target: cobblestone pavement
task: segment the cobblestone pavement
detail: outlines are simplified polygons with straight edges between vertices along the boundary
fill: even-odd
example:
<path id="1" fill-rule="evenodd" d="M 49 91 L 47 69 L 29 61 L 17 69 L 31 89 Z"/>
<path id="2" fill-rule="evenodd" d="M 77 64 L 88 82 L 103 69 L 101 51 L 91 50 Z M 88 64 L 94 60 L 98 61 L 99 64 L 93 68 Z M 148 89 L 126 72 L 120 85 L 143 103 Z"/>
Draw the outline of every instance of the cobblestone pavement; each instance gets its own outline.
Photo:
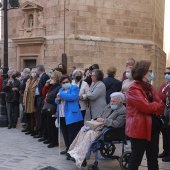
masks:
<path id="1" fill-rule="evenodd" d="M 32 138 L 32 137 L 21 132 L 21 128 L 17 127 L 16 129 L 12 129 L 8 130 L 7 128 L 0 128 L 0 170 L 39 170 L 45 167 L 49 166 L 54 167 L 59 170 L 78 170 L 78 169 L 72 161 L 67 161 L 65 156 L 60 155 L 59 152 L 64 149 L 63 143 L 61 138 L 61 143 L 60 147 L 53 148 L 51 149 L 47 148 L 47 145 L 43 144 L 42 142 L 38 142 L 37 139 Z M 120 170 L 120 168 L 119 164 L 117 160 L 108 160 L 106 161 L 99 161 L 99 170 Z M 163 163 L 160 159 L 159 162 L 161 168 L 159 169 L 163 169 L 167 170 L 170 169 L 169 167 L 170 163 Z M 140 170 L 145 170 L 147 169 L 146 164 L 146 162 L 145 157 L 140 168 Z M 118 143 L 115 154 L 117 155 L 121 155 L 121 144 L 120 146 Z M 88 164 L 93 162 L 93 156 L 92 158 L 89 162 L 88 160 Z M 82 168 L 82 170 L 88 169 L 86 168 Z"/>

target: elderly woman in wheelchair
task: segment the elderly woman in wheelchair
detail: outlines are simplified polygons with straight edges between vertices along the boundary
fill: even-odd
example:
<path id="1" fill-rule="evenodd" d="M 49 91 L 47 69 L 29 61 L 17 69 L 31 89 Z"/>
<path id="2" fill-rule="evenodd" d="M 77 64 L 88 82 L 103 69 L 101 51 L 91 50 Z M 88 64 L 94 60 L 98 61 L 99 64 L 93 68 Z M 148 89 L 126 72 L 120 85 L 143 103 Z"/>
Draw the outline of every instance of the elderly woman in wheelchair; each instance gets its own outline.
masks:
<path id="1" fill-rule="evenodd" d="M 124 96 L 123 94 L 119 92 L 114 92 L 116 93 L 113 93 L 109 96 L 111 97 L 110 104 L 106 106 L 105 110 L 100 114 L 98 116 L 95 120 L 94 127 L 89 127 L 86 125 L 82 127 L 77 136 L 71 145 L 67 154 L 67 160 L 74 160 L 79 168 L 81 167 L 84 160 L 86 156 L 87 151 L 92 141 L 100 139 L 104 131 L 105 131 L 110 127 L 114 128 L 115 129 L 119 128 L 124 127 L 125 123 L 126 113 L 126 109 L 124 105 L 123 106 Z M 96 128 L 94 128 L 98 122 L 99 125 L 101 125 Z"/>

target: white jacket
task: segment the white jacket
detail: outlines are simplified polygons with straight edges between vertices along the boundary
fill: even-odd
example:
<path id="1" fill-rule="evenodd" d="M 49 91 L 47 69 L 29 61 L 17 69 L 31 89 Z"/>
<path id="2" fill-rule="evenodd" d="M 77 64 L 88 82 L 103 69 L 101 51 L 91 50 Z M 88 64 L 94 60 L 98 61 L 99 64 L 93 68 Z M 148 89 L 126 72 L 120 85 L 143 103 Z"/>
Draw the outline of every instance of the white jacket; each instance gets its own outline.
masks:
<path id="1" fill-rule="evenodd" d="M 88 91 L 89 93 L 89 89 L 90 89 L 88 84 L 86 83 L 88 82 L 82 81 L 81 88 L 80 89 L 79 96 L 84 96 L 82 95 L 87 94 Z M 79 100 L 79 105 L 80 103 L 81 110 L 86 110 L 88 106 L 88 102 L 87 97 L 85 97 L 81 100 Z M 73 81 L 72 79 L 72 85 L 76 85 L 78 88 L 80 84 L 80 80 L 77 84 L 74 79 Z"/>

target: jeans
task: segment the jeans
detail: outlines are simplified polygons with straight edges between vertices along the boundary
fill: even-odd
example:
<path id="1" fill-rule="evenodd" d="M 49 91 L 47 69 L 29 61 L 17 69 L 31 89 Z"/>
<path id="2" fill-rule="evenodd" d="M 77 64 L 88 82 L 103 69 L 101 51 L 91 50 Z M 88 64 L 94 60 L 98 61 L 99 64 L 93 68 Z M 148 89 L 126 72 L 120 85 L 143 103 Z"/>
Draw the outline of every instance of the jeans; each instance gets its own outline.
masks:
<path id="1" fill-rule="evenodd" d="M 15 125 L 16 127 L 19 115 L 19 102 L 6 102 L 7 111 L 8 119 L 8 125 L 10 126 Z"/>
<path id="2" fill-rule="evenodd" d="M 148 170 L 157 170 L 159 169 L 158 162 L 157 157 L 158 159 L 159 143 L 159 132 L 156 132 L 151 135 L 151 141 L 148 141 L 144 139 L 141 139 L 131 138 L 131 141 L 132 153 L 129 161 L 128 170 L 138 170 L 138 168 L 140 165 L 145 151 L 146 151 L 146 155 L 147 159 Z"/>

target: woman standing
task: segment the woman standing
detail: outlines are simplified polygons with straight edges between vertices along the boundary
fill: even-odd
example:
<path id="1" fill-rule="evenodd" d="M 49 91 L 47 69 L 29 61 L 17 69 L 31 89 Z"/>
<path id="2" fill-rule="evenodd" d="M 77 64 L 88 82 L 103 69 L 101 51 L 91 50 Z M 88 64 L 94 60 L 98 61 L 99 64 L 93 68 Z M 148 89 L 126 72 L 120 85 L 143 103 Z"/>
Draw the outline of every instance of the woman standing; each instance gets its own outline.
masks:
<path id="1" fill-rule="evenodd" d="M 8 70 L 8 74 L 7 72 L 9 78 L 5 79 L 3 83 L 3 90 L 6 94 L 6 103 L 8 118 L 8 129 L 15 128 L 16 128 L 17 122 L 19 115 L 19 95 L 20 97 L 19 90 L 20 82 L 16 77 L 16 71 L 12 70 Z"/>
<path id="2" fill-rule="evenodd" d="M 61 87 L 59 83 L 59 80 L 62 75 L 62 73 L 58 71 L 54 71 L 53 73 L 52 71 L 51 79 L 47 81 L 43 89 L 42 93 L 45 97 L 46 96 L 44 100 L 45 104 L 44 102 L 43 113 L 47 115 L 47 122 L 46 120 L 48 135 L 48 139 L 43 142 L 45 144 L 50 144 L 46 147 L 51 148 L 58 146 L 58 130 L 55 125 L 56 115 L 55 117 L 56 112 L 56 108 L 55 99 L 56 95 Z"/>
<path id="3" fill-rule="evenodd" d="M 106 103 L 106 89 L 105 84 L 101 81 L 103 80 L 103 76 L 104 76 L 102 71 L 98 69 L 94 69 L 92 72 L 92 80 L 93 84 L 91 86 L 90 90 L 87 94 L 83 94 L 82 97 L 85 98 L 87 97 L 89 99 L 90 105 L 91 114 L 93 119 L 96 119 L 98 116 L 103 110 L 107 104 Z"/>
<path id="4" fill-rule="evenodd" d="M 57 104 L 59 104 L 57 109 L 58 115 L 59 118 L 60 116 L 60 127 L 62 131 L 64 139 L 65 144 L 66 146 L 66 150 L 61 152 L 61 154 L 66 154 L 68 150 L 69 147 L 75 138 L 81 128 L 83 124 L 83 119 L 79 106 L 79 101 L 78 103 L 79 97 L 79 89 L 77 86 L 73 85 L 71 85 L 71 81 L 69 77 L 67 76 L 63 76 L 60 78 L 60 82 L 62 86 L 62 87 L 57 95 L 57 99 L 56 97 L 55 102 Z"/>
<path id="5" fill-rule="evenodd" d="M 128 170 L 137 170 L 141 163 L 143 156 L 144 152 L 146 151 L 147 160 L 148 164 L 148 170 L 158 170 L 158 162 L 157 160 L 158 156 L 158 152 L 159 134 L 160 130 L 159 115 L 163 114 L 164 107 L 163 103 L 150 83 L 153 78 L 153 74 L 151 68 L 151 61 L 141 61 L 136 63 L 135 67 L 132 70 L 132 76 L 135 81 L 129 88 L 126 94 L 126 102 L 127 106 L 126 117 L 126 134 L 131 140 L 132 155 L 131 155 L 129 163 Z"/>
<path id="6" fill-rule="evenodd" d="M 77 69 L 75 71 L 74 69 L 73 75 L 72 73 L 74 79 L 72 80 L 72 84 L 77 86 L 77 88 L 78 86 L 80 90 L 79 95 L 79 104 L 83 118 L 83 119 L 85 118 L 86 110 L 88 106 L 88 103 L 87 98 L 83 98 L 82 94 L 83 96 L 83 94 L 87 94 L 87 93 L 89 90 L 89 85 L 87 84 L 88 83 L 82 80 L 83 76 L 83 74 L 81 70 Z"/>
<path id="7" fill-rule="evenodd" d="M 23 98 L 23 103 L 25 110 L 23 111 L 27 114 L 28 120 L 28 127 L 29 131 L 25 133 L 27 134 L 36 135 L 37 133 L 37 128 L 36 130 L 37 126 L 37 109 L 35 107 L 35 90 L 37 86 L 38 83 L 37 70 L 38 69 L 34 68 L 31 71 L 31 77 L 27 80 Z"/>

